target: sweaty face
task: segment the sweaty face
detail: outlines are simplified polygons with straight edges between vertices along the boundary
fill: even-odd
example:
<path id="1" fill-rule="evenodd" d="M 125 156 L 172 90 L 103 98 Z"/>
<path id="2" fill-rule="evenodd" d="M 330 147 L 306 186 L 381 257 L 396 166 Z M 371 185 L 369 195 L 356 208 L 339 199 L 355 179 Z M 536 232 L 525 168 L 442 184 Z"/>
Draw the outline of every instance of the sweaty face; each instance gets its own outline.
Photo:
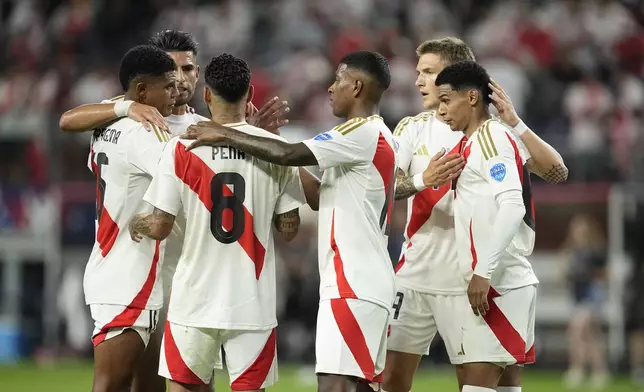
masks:
<path id="1" fill-rule="evenodd" d="M 435 109 L 439 105 L 438 96 L 438 90 L 435 84 L 436 76 L 442 71 L 445 66 L 439 54 L 427 53 L 419 57 L 416 69 L 417 75 L 416 85 L 418 88 L 423 100 L 423 106 L 426 110 Z"/>
<path id="2" fill-rule="evenodd" d="M 164 117 L 171 115 L 178 95 L 177 82 L 177 73 L 173 71 L 171 72 L 167 72 L 164 76 L 152 79 L 146 84 L 144 90 L 142 91 L 143 97 L 143 103 L 157 108 Z"/>
<path id="3" fill-rule="evenodd" d="M 176 101 L 176 106 L 180 106 L 188 103 L 193 97 L 199 75 L 199 70 L 194 53 L 190 51 L 186 51 L 184 52 L 167 52 L 173 59 L 177 65 L 177 83 L 178 95 Z"/>
<path id="4" fill-rule="evenodd" d="M 330 102 L 333 113 L 336 117 L 343 118 L 347 117 L 350 108 L 354 97 L 355 80 L 351 75 L 347 68 L 346 64 L 340 64 L 336 72 L 334 83 L 329 87 L 328 91 L 330 95 Z"/>
<path id="5" fill-rule="evenodd" d="M 438 87 L 438 98 L 439 100 L 438 113 L 442 120 L 454 131 L 465 131 L 470 121 L 473 111 L 473 107 L 471 103 L 471 97 L 470 90 L 466 89 L 460 92 L 453 89 L 451 85 L 442 85 Z"/>

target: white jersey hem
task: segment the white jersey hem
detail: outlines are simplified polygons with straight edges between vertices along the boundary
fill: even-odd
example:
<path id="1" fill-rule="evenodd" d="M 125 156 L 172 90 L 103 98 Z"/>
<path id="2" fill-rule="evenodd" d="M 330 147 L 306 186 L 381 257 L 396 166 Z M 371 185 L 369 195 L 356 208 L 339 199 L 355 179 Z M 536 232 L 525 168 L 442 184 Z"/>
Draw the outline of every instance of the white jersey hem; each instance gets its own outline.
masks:
<path id="1" fill-rule="evenodd" d="M 87 305 L 114 305 L 119 306 L 130 307 L 131 303 L 116 302 L 112 300 L 86 300 L 85 303 Z M 163 307 L 163 303 L 158 304 L 148 304 L 143 308 L 135 307 L 136 309 L 149 310 L 159 310 Z"/>
<path id="2" fill-rule="evenodd" d="M 188 322 L 180 320 L 170 317 L 168 319 L 171 323 L 187 327 L 209 329 L 230 330 L 253 331 L 267 331 L 276 328 L 278 324 L 277 321 L 264 325 L 248 325 L 229 323 L 208 323 Z"/>
<path id="3" fill-rule="evenodd" d="M 467 287 L 461 288 L 444 289 L 428 288 L 422 288 L 415 285 L 405 282 L 401 279 L 396 279 L 396 288 L 400 287 L 418 292 L 425 294 L 438 295 L 459 296 L 467 293 Z"/>

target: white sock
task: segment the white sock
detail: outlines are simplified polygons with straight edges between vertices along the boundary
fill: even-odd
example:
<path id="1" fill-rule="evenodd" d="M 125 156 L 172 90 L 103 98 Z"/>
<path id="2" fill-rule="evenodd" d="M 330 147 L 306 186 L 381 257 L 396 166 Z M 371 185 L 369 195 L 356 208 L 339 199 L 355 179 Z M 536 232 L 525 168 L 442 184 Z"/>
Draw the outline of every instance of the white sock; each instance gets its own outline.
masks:
<path id="1" fill-rule="evenodd" d="M 522 390 L 523 389 L 519 386 L 499 386 L 501 387 L 497 387 L 497 392 L 521 392 Z"/>
<path id="2" fill-rule="evenodd" d="M 476 386 L 467 385 L 463 386 L 462 392 L 495 392 L 495 390 L 493 389 L 482 387 Z"/>

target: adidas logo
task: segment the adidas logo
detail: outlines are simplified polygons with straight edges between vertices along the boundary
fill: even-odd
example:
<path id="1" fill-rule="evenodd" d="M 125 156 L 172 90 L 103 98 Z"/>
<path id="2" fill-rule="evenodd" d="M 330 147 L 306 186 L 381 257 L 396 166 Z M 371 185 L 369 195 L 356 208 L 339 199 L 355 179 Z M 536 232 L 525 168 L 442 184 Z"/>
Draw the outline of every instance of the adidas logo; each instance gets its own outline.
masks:
<path id="1" fill-rule="evenodd" d="M 456 354 L 462 356 L 464 356 L 465 355 L 463 345 L 461 342 L 460 351 Z"/>
<path id="2" fill-rule="evenodd" d="M 416 150 L 416 152 L 414 152 L 414 155 L 428 156 L 430 155 L 428 151 L 426 146 L 424 145 L 421 146 L 421 147 Z"/>

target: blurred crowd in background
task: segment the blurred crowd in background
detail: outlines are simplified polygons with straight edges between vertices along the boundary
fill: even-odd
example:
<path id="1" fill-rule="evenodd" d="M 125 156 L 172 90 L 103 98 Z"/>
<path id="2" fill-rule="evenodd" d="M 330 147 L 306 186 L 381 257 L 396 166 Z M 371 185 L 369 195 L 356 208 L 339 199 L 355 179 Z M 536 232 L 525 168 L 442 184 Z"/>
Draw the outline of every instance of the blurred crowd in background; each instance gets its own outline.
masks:
<path id="1" fill-rule="evenodd" d="M 401 118 L 422 111 L 420 95 L 415 85 L 416 46 L 424 40 L 448 35 L 461 37 L 473 48 L 478 60 L 505 89 L 523 120 L 562 154 L 570 171 L 570 183 L 644 183 L 644 0 L 168 0 L 7 0 L 0 2 L 0 224 L 0 230 L 37 230 L 43 212 L 40 195 L 54 187 L 61 190 L 62 216 L 60 224 L 64 248 L 87 249 L 88 255 L 94 236 L 92 177 L 86 166 L 90 135 L 64 135 L 57 126 L 60 113 L 77 105 L 97 102 L 121 94 L 116 71 L 121 57 L 129 47 L 145 42 L 153 32 L 172 28 L 191 32 L 200 43 L 199 62 L 203 68 L 211 57 L 225 51 L 242 57 L 250 63 L 257 107 L 276 95 L 289 102 L 291 125 L 282 132 L 291 140 L 301 140 L 340 122 L 330 112 L 326 92 L 338 60 L 349 51 L 362 49 L 377 50 L 389 59 L 393 79 L 382 107 L 382 115 L 392 129 Z M 315 214 L 309 214 L 295 242 L 281 245 L 281 323 L 289 327 L 282 355 L 293 360 L 312 360 L 311 345 L 317 307 L 317 282 Z M 575 256 L 569 273 L 572 289 L 601 278 L 605 261 L 606 205 L 592 209 L 576 220 L 545 216 L 547 230 L 538 232 L 549 249 L 566 248 Z M 398 203 L 390 247 L 393 261 L 398 257 L 405 220 L 404 203 Z M 61 312 L 73 315 L 82 307 L 82 294 L 70 289 L 63 294 Z M 578 225 L 598 239 L 592 255 L 575 253 L 576 246 L 587 253 L 584 242 L 572 233 Z M 86 328 L 66 338 L 88 348 L 89 320 Z M 202 80 L 191 104 L 200 114 L 207 115 L 202 99 Z M 549 186 L 536 199 L 552 194 Z M 62 268 L 70 273 L 83 264 Z M 570 220 L 572 240 L 566 242 Z"/>

